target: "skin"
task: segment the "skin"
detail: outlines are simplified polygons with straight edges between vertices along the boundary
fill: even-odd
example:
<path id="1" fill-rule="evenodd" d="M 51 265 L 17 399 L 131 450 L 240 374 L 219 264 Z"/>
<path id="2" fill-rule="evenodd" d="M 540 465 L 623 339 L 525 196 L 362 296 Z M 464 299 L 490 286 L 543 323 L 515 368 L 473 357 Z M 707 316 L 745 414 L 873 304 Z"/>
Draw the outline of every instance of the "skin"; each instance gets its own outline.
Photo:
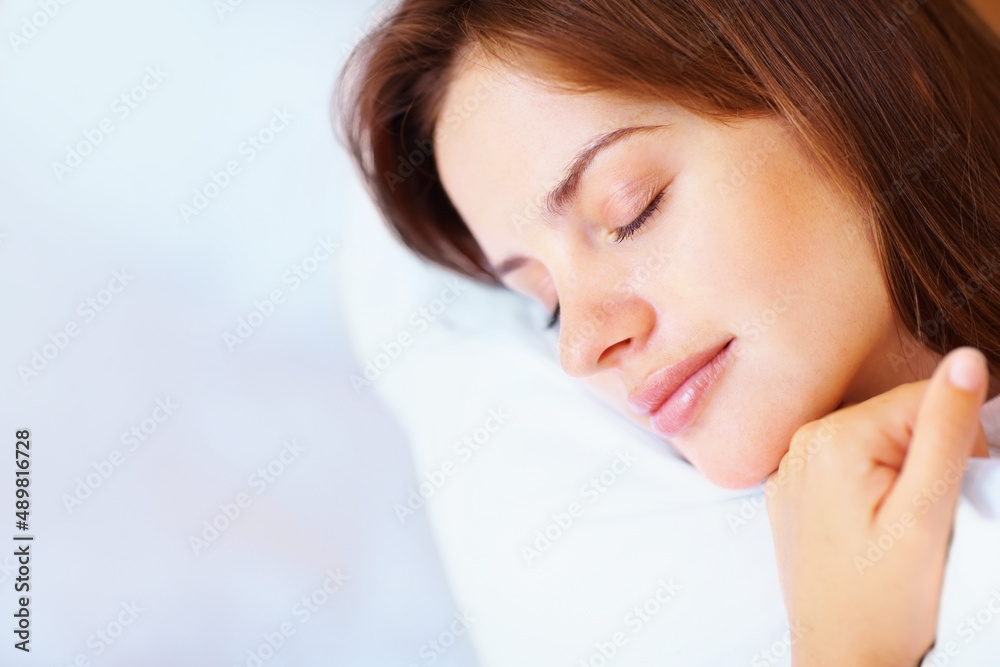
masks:
<path id="1" fill-rule="evenodd" d="M 946 356 L 929 381 L 904 384 L 860 404 L 848 406 L 798 430 L 785 457 L 765 486 L 782 591 L 791 626 L 798 629 L 791 642 L 794 666 L 854 665 L 858 667 L 917 666 L 934 642 L 946 559 L 964 470 L 977 440 L 984 440 L 978 416 L 986 391 L 986 362 L 980 351 L 962 347 Z"/>
<path id="2" fill-rule="evenodd" d="M 858 403 L 900 384 L 929 377 L 940 357 L 918 346 L 896 319 L 863 215 L 778 119 L 749 119 L 725 124 L 708 120 L 670 104 L 631 100 L 610 92 L 582 93 L 561 90 L 540 78 L 472 54 L 457 71 L 443 101 L 434 147 L 443 186 L 494 267 L 513 254 L 527 257 L 526 263 L 503 277 L 506 285 L 552 309 L 560 305 L 559 357 L 564 371 L 589 383 L 603 398 L 651 431 L 650 418 L 630 411 L 625 399 L 650 373 L 734 337 L 734 353 L 692 423 L 669 441 L 708 479 L 726 489 L 758 485 L 777 467 L 796 429 L 848 403 Z M 538 212 L 548 193 L 580 151 L 606 132 L 634 126 L 668 126 L 631 135 L 599 153 L 581 179 L 577 198 L 550 221 Z M 614 230 L 634 220 L 662 189 L 666 192 L 657 210 L 632 237 L 616 244 Z"/>

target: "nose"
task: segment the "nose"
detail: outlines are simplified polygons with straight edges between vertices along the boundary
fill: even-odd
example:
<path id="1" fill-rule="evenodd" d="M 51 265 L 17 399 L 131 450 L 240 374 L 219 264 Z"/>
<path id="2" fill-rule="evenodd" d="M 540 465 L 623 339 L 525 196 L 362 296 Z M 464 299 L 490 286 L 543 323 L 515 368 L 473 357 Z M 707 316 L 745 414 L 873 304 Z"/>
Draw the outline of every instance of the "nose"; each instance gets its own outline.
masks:
<path id="1" fill-rule="evenodd" d="M 621 369 L 627 357 L 645 345 L 655 325 L 656 316 L 654 307 L 639 294 L 625 290 L 603 289 L 588 280 L 560 293 L 560 318 L 559 351 L 560 364 L 568 375 L 580 378 L 589 376 L 601 371 L 616 368 Z"/>

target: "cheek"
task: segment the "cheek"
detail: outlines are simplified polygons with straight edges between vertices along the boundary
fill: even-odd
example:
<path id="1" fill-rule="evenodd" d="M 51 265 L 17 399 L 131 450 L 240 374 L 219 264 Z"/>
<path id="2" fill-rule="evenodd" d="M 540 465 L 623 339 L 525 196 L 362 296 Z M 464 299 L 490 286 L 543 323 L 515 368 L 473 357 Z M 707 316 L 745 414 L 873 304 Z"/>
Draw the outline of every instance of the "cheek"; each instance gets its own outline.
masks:
<path id="1" fill-rule="evenodd" d="M 830 261 L 830 243 L 819 234 L 815 219 L 820 210 L 807 180 L 785 166 L 793 160 L 787 155 L 776 153 L 763 162 L 742 160 L 746 150 L 737 153 L 714 151 L 693 162 L 674 179 L 675 198 L 653 243 L 668 249 L 672 259 L 663 287 L 700 311 L 701 316 L 721 327 L 741 325 L 766 315 L 776 300 L 781 311 L 785 309 L 779 300 L 790 289 L 801 289 L 822 279 L 817 267 Z"/>
<path id="2" fill-rule="evenodd" d="M 777 152 L 738 188 L 713 198 L 716 179 L 733 165 L 703 170 L 701 178 L 692 179 L 682 243 L 672 285 L 684 285 L 686 302 L 695 303 L 707 322 L 738 337 L 739 351 L 698 424 L 674 445 L 712 482 L 730 488 L 743 488 L 760 483 L 777 467 L 796 429 L 834 409 L 859 367 L 891 320 L 875 254 L 846 231 L 859 227 L 860 214 L 826 187 L 824 179 L 792 151 Z"/>
<path id="3" fill-rule="evenodd" d="M 768 173 L 763 173 L 727 197 L 710 200 L 711 187 L 701 195 L 701 201 L 708 203 L 695 219 L 702 221 L 697 249 L 698 263 L 706 273 L 704 283 L 708 287 L 742 297 L 738 302 L 762 308 L 784 289 L 800 286 L 829 255 L 829 246 L 821 242 L 812 218 L 816 210 L 802 192 L 790 193 L 786 184 L 777 183 Z"/>

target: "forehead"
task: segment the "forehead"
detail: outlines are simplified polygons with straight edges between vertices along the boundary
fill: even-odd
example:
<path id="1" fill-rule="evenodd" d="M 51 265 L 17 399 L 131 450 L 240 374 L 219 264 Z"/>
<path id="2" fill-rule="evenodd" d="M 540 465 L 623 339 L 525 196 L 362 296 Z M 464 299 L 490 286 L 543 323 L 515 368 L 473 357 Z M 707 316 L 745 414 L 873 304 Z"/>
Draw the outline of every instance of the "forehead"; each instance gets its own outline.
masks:
<path id="1" fill-rule="evenodd" d="M 481 56 L 471 56 L 458 67 L 442 103 L 434 138 L 437 166 L 446 192 L 491 259 L 511 246 L 510 241 L 520 228 L 516 221 L 537 219 L 546 193 L 563 177 L 567 166 L 579 152 L 600 135 L 626 126 L 647 123 L 659 115 L 647 104 L 630 101 L 610 93 L 582 93 L 564 90 L 534 75 Z"/>

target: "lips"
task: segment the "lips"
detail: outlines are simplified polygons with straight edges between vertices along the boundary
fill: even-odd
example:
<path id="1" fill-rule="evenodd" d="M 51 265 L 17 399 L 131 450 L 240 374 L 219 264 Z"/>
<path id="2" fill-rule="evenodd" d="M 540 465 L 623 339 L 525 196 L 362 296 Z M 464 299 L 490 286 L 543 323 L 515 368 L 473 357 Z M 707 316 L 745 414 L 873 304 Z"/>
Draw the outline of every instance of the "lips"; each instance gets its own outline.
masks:
<path id="1" fill-rule="evenodd" d="M 728 339 L 702 350 L 671 366 L 659 369 L 650 374 L 629 397 L 628 402 L 634 412 L 644 415 L 650 415 L 652 428 L 661 434 L 671 436 L 680 432 L 694 419 L 701 401 L 725 366 L 729 357 L 727 353 L 732 339 Z"/>

